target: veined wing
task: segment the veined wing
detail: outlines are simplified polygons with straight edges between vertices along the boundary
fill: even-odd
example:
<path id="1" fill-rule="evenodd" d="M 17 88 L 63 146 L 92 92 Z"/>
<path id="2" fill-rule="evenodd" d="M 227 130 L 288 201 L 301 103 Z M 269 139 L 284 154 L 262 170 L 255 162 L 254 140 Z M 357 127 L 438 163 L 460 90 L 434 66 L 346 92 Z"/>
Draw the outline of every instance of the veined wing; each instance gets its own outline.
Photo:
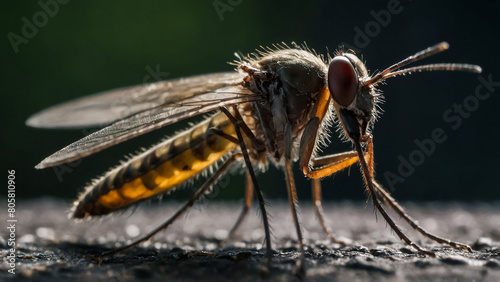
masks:
<path id="1" fill-rule="evenodd" d="M 206 94 L 206 89 L 216 89 L 234 85 L 242 79 L 243 75 L 236 72 L 225 72 L 164 81 L 112 90 L 84 97 L 60 104 L 46 109 L 30 117 L 25 123 L 29 126 L 43 128 L 78 128 L 101 127 L 108 125 L 114 122 L 153 108 L 189 100 L 197 96 Z"/>
<path id="2" fill-rule="evenodd" d="M 40 169 L 73 161 L 92 154 L 127 140 L 178 121 L 215 110 L 222 106 L 226 106 L 246 102 L 260 100 L 261 96 L 255 94 L 241 85 L 243 75 L 236 73 L 223 73 L 183 79 L 188 81 L 192 79 L 197 83 L 191 86 L 185 81 L 181 80 L 171 81 L 172 84 L 176 84 L 180 88 L 168 87 L 169 95 L 165 96 L 167 101 L 163 104 L 137 113 L 118 121 L 71 144 L 43 160 L 36 168 Z M 205 79 L 205 83 L 201 83 L 200 79 Z M 114 92 L 110 93 L 100 95 L 109 95 Z"/>

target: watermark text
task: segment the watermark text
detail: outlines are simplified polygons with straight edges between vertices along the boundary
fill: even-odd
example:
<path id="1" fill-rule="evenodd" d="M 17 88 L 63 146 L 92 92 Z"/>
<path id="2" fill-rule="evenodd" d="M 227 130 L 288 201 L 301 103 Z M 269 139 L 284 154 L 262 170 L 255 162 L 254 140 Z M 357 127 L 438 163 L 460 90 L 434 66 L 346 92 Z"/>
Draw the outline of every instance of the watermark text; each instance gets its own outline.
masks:
<path id="1" fill-rule="evenodd" d="M 15 203 L 16 191 L 15 170 L 8 170 L 7 183 L 8 187 L 7 200 L 7 213 L 8 217 L 6 227 L 8 231 L 8 236 L 7 245 L 11 248 L 7 249 L 8 253 L 6 257 L 6 261 L 8 266 L 8 272 L 15 275 L 16 255 L 16 226 L 17 222 L 16 215 L 16 207 Z"/>

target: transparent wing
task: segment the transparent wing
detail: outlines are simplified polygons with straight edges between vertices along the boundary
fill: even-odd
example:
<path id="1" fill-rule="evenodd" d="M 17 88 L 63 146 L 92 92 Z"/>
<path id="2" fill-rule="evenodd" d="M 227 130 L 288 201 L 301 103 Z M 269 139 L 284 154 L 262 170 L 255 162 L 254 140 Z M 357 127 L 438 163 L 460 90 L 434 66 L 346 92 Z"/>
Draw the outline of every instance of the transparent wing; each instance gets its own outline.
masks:
<path id="1" fill-rule="evenodd" d="M 114 122 L 150 109 L 180 102 L 197 96 L 206 94 L 207 90 L 221 88 L 228 86 L 241 80 L 243 75 L 236 72 L 229 72 L 225 73 L 218 73 L 164 81 L 136 86 L 112 90 L 88 96 L 51 107 L 40 112 L 30 117 L 25 123 L 29 126 L 43 128 L 78 128 L 101 127 L 108 125 Z"/>
<path id="2" fill-rule="evenodd" d="M 135 108 L 136 113 L 118 121 L 71 144 L 43 160 L 36 168 L 40 169 L 73 161 L 92 154 L 127 140 L 159 128 L 179 121 L 188 118 L 215 110 L 222 106 L 226 106 L 246 102 L 260 100 L 261 96 L 255 94 L 241 85 L 243 75 L 236 73 L 222 73 L 213 75 L 199 76 L 169 82 L 173 85 L 165 85 L 168 89 L 169 94 L 164 97 L 163 103 L 155 107 L 140 111 Z M 82 109 L 81 112 L 91 113 L 96 112 L 101 113 L 101 109 Z M 57 112 L 66 112 L 62 105 L 55 108 Z M 115 91 L 92 97 L 99 99 L 99 97 L 113 94 Z M 76 101 L 65 104 L 75 109 Z M 93 122 L 94 118 L 87 118 L 87 125 Z M 160 95 L 154 89 L 154 95 Z M 127 89 L 116 91 L 125 91 L 128 96 Z M 189 85 L 188 81 L 196 83 Z M 114 116 L 115 120 L 120 116 Z M 87 99 L 86 103 L 92 102 Z M 137 89 L 133 87 L 128 90 Z"/>

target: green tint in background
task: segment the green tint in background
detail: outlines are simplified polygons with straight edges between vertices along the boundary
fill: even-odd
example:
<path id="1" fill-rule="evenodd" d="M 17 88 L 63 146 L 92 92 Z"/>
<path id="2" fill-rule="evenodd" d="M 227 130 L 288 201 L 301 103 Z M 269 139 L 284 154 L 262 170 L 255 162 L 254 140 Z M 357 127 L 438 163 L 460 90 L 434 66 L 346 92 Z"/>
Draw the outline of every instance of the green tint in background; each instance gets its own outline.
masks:
<path id="1" fill-rule="evenodd" d="M 1 1 L 0 35 L 2 107 L 2 170 L 16 169 L 17 198 L 33 198 L 45 195 L 74 198 L 88 181 L 104 172 L 128 154 L 155 143 L 165 135 L 171 136 L 188 124 L 165 128 L 84 159 L 80 163 L 37 171 L 34 166 L 46 156 L 82 137 L 91 130 L 42 130 L 25 127 L 24 122 L 30 115 L 51 105 L 105 90 L 152 81 L 206 73 L 233 70 L 227 63 L 235 59 L 234 52 L 248 53 L 259 47 L 282 42 L 305 42 L 320 53 L 333 52 L 342 42 L 354 47 L 372 73 L 422 49 L 442 41 L 449 41 L 451 49 L 421 63 L 439 62 L 475 63 L 483 67 L 482 77 L 500 81 L 498 53 L 500 4 L 496 1 L 477 3 L 450 1 L 377 1 L 233 1 L 71 1 L 60 5 L 52 17 L 46 13 L 40 3 L 59 3 L 43 1 Z M 374 134 L 377 178 L 388 187 L 385 175 L 389 172 L 400 175 L 398 166 L 419 148 L 414 141 L 431 138 L 433 130 L 442 129 L 447 139 L 430 154 L 392 189 L 397 199 L 408 200 L 500 200 L 498 173 L 500 168 L 497 142 L 500 138 L 498 131 L 499 86 L 493 88 L 489 97 L 473 105 L 475 90 L 480 83 L 477 74 L 436 72 L 417 74 L 391 79 L 381 87 L 385 94 L 384 113 L 375 125 Z M 363 186 L 357 167 L 323 180 L 325 198 L 332 200 L 348 199 L 365 200 Z M 286 197 L 284 175 L 272 167 L 268 173 L 258 177 L 267 197 Z M 237 174 L 225 178 L 211 197 L 219 199 L 239 199 L 243 193 L 243 178 Z M 35 34 L 19 45 L 17 54 L 9 39 L 10 33 L 22 36 L 26 21 L 39 23 Z M 449 123 L 442 118 L 446 111 L 466 101 L 476 109 L 463 114 L 451 113 Z M 309 184 L 295 165 L 299 197 L 310 198 Z M 338 142 L 337 133 L 332 133 L 332 144 L 324 153 L 338 152 L 349 149 L 351 145 Z M 188 188 L 180 194 L 189 195 L 194 188 Z M 384 19 L 385 11 L 397 11 Z"/>

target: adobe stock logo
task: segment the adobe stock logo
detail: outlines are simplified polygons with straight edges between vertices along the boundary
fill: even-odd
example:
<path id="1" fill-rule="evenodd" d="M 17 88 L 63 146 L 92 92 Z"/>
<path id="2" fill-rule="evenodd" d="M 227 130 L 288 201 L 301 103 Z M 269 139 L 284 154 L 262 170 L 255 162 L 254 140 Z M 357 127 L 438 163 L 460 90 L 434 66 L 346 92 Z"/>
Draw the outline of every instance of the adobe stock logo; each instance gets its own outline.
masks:
<path id="1" fill-rule="evenodd" d="M 442 144 L 449 139 L 446 130 L 457 130 L 463 125 L 463 120 L 471 117 L 473 112 L 479 109 L 481 102 L 485 101 L 491 97 L 491 93 L 495 92 L 495 88 L 500 87 L 500 81 L 493 81 L 492 74 L 489 74 L 487 78 L 481 75 L 477 77 L 479 82 L 475 89 L 475 93 L 464 98 L 461 103 L 456 103 L 451 107 L 447 109 L 443 112 L 443 120 L 449 127 L 449 129 L 438 127 L 432 130 L 429 138 L 419 139 L 413 140 L 416 148 L 406 155 L 400 155 L 396 158 L 400 161 L 396 172 L 390 171 L 384 172 L 384 177 L 390 190 L 394 191 L 396 184 L 402 183 L 414 173 L 417 167 L 421 166 L 436 150 L 439 144 Z"/>
<path id="2" fill-rule="evenodd" d="M 236 7 L 240 5 L 243 1 L 244 0 L 214 0 L 212 3 L 215 10 L 221 22 L 225 21 L 224 20 L 224 13 L 229 12 L 233 12 L 235 8 Z"/>
<path id="3" fill-rule="evenodd" d="M 389 0 L 387 3 L 386 8 L 378 11 L 372 10 L 371 9 L 370 14 L 374 20 L 368 21 L 363 27 L 355 26 L 353 29 L 355 33 L 353 40 L 353 44 L 346 42 L 341 42 L 340 46 L 343 46 L 347 49 L 351 49 L 359 53 L 361 49 L 365 48 L 370 44 L 372 39 L 376 37 L 381 33 L 383 28 L 386 28 L 390 24 L 392 20 L 394 15 L 398 15 L 402 12 L 404 8 L 399 0 Z"/>
<path id="4" fill-rule="evenodd" d="M 21 20 L 23 24 L 21 28 L 21 35 L 11 32 L 7 33 L 7 37 L 16 55 L 19 51 L 19 46 L 22 44 L 27 44 L 29 40 L 35 37 L 38 33 L 40 29 L 47 25 L 49 21 L 49 17 L 52 18 L 59 12 L 60 6 L 69 3 L 69 0 L 53 0 L 43 1 L 41 0 L 37 2 L 41 9 L 32 15 L 31 20 L 26 17 L 22 17 Z"/>

